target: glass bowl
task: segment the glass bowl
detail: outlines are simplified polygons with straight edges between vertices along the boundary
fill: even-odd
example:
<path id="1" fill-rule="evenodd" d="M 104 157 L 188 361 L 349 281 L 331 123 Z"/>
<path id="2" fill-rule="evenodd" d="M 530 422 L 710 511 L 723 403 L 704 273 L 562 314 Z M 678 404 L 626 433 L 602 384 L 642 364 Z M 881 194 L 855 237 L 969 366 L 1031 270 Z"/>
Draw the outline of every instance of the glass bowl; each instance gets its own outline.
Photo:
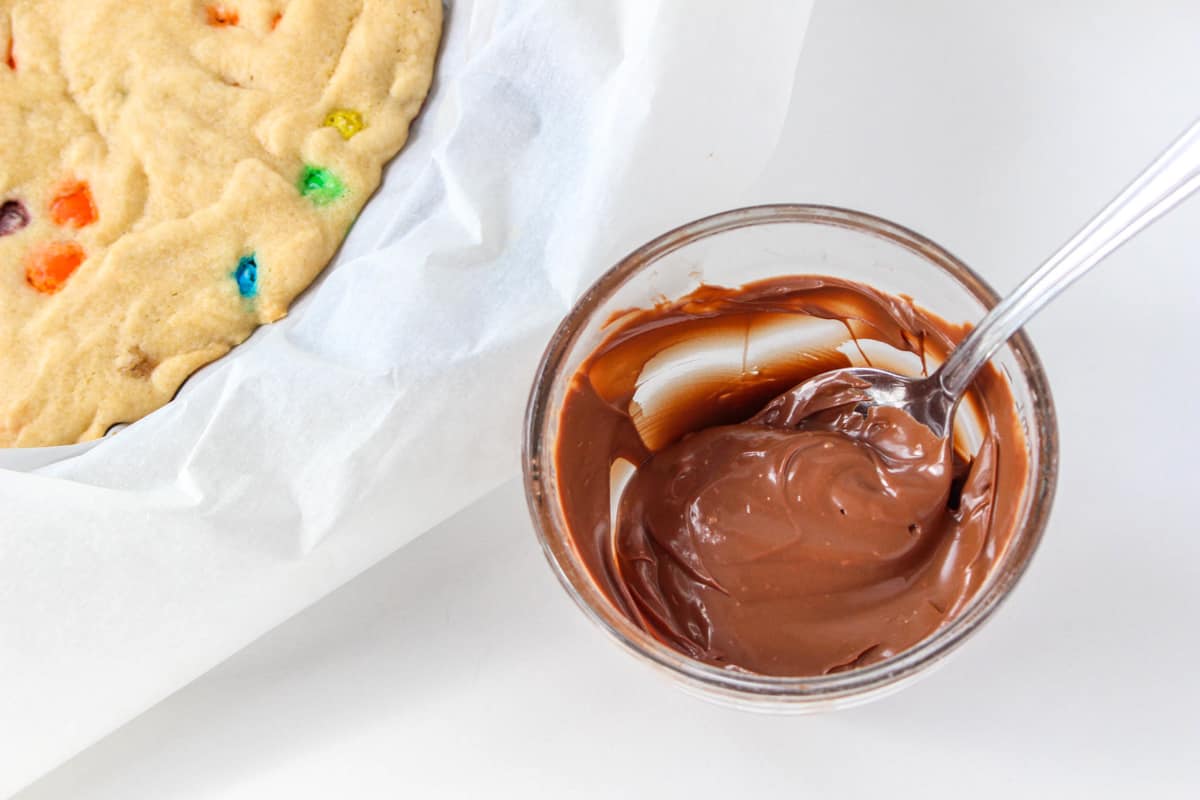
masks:
<path id="1" fill-rule="evenodd" d="M 810 677 L 774 677 L 727 669 L 696 661 L 666 645 L 632 623 L 598 588 L 575 548 L 561 513 L 554 458 L 559 415 L 570 376 L 606 335 L 605 325 L 615 312 L 681 296 L 703 283 L 730 286 L 788 274 L 827 275 L 862 282 L 892 294 L 911 296 L 918 305 L 951 322 L 978 321 L 998 299 L 994 289 L 941 246 L 901 226 L 867 214 L 831 207 L 789 204 L 752 207 L 728 211 L 681 226 L 640 247 L 604 274 L 581 298 L 553 335 L 538 369 L 526 413 L 523 460 L 526 495 L 537 536 L 549 562 L 565 589 L 586 615 L 636 658 L 656 667 L 685 688 L 713 701 L 750 709 L 798 712 L 844 707 L 884 696 L 929 673 L 987 620 L 1013 588 L 1033 556 L 1048 519 L 1056 482 L 1057 434 L 1054 409 L 1044 370 L 1026 334 L 1017 334 L 993 361 L 1010 382 L 1028 447 L 1029 471 L 1017 524 L 1007 549 L 965 610 L 914 647 L 878 663 L 840 673 Z"/>

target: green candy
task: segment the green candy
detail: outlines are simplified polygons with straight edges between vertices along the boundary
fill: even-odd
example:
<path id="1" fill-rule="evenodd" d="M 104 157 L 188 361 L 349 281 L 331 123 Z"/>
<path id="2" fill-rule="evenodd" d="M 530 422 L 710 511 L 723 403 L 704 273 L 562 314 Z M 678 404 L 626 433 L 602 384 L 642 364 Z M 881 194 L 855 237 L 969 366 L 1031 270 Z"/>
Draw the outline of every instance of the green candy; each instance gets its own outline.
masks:
<path id="1" fill-rule="evenodd" d="M 298 182 L 298 189 L 303 196 L 308 197 L 316 206 L 325 206 L 339 199 L 345 194 L 346 188 L 341 179 L 328 169 L 305 164 Z"/>

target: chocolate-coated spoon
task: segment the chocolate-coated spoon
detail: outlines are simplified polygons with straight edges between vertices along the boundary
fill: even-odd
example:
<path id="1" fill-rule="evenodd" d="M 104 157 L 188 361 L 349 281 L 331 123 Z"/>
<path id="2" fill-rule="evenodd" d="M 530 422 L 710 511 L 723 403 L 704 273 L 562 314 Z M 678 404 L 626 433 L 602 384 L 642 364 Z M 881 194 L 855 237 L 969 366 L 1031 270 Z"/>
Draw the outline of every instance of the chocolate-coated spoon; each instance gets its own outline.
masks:
<path id="1" fill-rule="evenodd" d="M 861 412 L 872 406 L 900 407 L 943 439 L 951 431 L 955 407 L 979 370 L 995 352 L 1048 302 L 1121 245 L 1200 187 L 1200 122 L 1196 122 L 1089 223 L 1017 287 L 1015 291 L 996 305 L 949 355 L 940 368 L 926 377 L 912 378 L 873 368 L 846 368 L 824 373 L 800 384 L 771 402 L 756 418 L 768 424 L 791 427 L 815 412 L 852 402 L 859 403 Z"/>

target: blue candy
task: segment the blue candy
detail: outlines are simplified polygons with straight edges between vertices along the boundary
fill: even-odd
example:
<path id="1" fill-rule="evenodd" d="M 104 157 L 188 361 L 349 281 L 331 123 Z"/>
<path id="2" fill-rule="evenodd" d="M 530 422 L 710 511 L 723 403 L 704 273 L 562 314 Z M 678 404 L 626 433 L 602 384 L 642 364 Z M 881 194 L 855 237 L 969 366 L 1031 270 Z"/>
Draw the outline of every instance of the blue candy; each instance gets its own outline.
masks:
<path id="1" fill-rule="evenodd" d="M 238 286 L 238 290 L 243 297 L 252 298 L 258 294 L 258 267 L 255 253 L 240 258 L 236 269 L 233 274 Z"/>

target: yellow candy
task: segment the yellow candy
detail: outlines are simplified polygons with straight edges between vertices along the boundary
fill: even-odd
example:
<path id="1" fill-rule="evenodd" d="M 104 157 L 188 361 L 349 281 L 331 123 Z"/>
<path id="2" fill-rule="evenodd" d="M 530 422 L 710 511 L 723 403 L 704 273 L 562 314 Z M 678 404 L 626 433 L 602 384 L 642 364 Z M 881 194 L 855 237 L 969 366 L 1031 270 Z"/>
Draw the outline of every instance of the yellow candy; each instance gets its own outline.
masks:
<path id="1" fill-rule="evenodd" d="M 324 122 L 325 126 L 334 128 L 339 131 L 344 140 L 349 140 L 366 126 L 360 113 L 351 109 L 336 109 L 328 114 Z"/>

